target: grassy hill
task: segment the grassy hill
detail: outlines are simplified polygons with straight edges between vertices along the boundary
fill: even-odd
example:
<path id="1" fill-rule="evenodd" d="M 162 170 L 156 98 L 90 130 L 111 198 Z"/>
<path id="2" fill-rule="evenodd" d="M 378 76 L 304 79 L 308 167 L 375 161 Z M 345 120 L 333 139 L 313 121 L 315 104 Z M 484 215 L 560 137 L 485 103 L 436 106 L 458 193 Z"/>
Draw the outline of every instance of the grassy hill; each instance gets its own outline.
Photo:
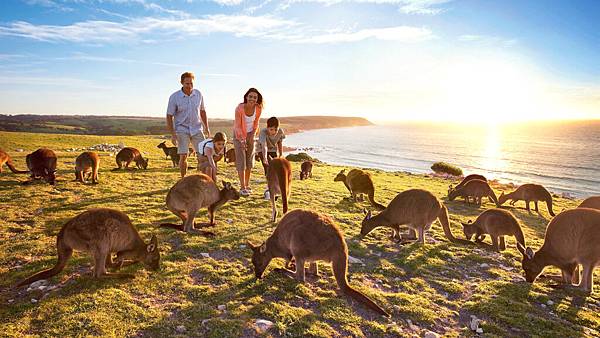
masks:
<path id="1" fill-rule="evenodd" d="M 0 115 L 0 131 L 52 133 L 98 135 L 147 135 L 166 134 L 166 125 L 165 118 L 161 117 L 89 116 L 47 115 Z M 289 133 L 311 129 L 372 125 L 369 121 L 363 118 L 351 117 L 319 116 L 300 116 L 296 117 L 280 117 L 281 127 Z M 231 136 L 233 121 L 228 119 L 209 119 L 209 125 L 212 132 L 222 131 Z M 261 119 L 261 125 L 266 125 L 266 119 L 270 114 Z"/>
<path id="2" fill-rule="evenodd" d="M 589 297 L 576 291 L 551 288 L 560 272 L 551 268 L 533 285 L 524 282 L 514 239 L 508 239 L 506 252 L 494 253 L 484 246 L 452 244 L 446 240 L 437 221 L 428 234 L 426 245 L 391 243 L 387 229 L 376 230 L 361 242 L 358 237 L 363 208 L 369 208 L 369 204 L 350 201 L 345 187 L 332 179 L 341 168 L 318 163 L 313 170 L 314 178 L 306 181 L 298 181 L 299 163 L 294 163 L 291 208 L 306 208 L 331 215 L 344 231 L 351 255 L 366 263 L 349 265 L 349 282 L 392 313 L 391 319 L 382 318 L 340 295 L 329 265 L 320 262 L 321 279 L 309 276 L 304 285 L 273 271 L 282 261 L 273 261 L 262 280 L 255 280 L 246 241 L 261 242 L 271 234 L 275 225 L 269 222 L 270 202 L 259 198 L 266 185 L 260 169 L 255 169 L 252 178 L 253 196 L 226 204 L 217 214 L 216 238 L 212 239 L 156 227 L 160 222 L 177 222 L 177 218 L 164 207 L 167 190 L 178 180 L 179 174 L 156 146 L 160 138 L 153 136 L 91 136 L 0 132 L 0 147 L 12 155 L 18 168 L 25 168 L 24 155 L 42 145 L 55 149 L 59 158 L 58 185 L 36 184 L 20 186 L 26 175 L 0 174 L 0 332 L 7 336 L 68 336 L 83 335 L 157 337 L 170 336 L 235 337 L 273 336 L 314 337 L 348 336 L 387 337 L 422 335 L 429 330 L 448 336 L 474 336 L 468 325 L 471 314 L 482 319 L 483 334 L 491 336 L 518 336 L 571 337 L 600 335 L 600 270 L 596 269 L 596 292 Z M 90 275 L 91 259 L 86 254 L 76 253 L 63 272 L 49 280 L 48 289 L 11 288 L 16 282 L 41 269 L 53 266 L 56 260 L 56 234 L 68 219 L 91 207 L 111 207 L 127 212 L 145 240 L 157 233 L 162 256 L 162 271 L 150 272 L 137 264 L 123 269 L 136 275 L 134 280 L 93 280 Z M 73 181 L 73 161 L 78 154 L 65 150 L 105 142 L 138 147 L 150 158 L 149 169 L 130 172 L 112 172 L 114 158 L 103 153 L 99 185 L 83 185 Z M 426 176 L 370 170 L 375 182 L 377 200 L 386 205 L 398 192 L 411 188 L 425 188 L 437 195 L 449 208 L 452 230 L 456 236 L 462 236 L 459 222 L 474 218 L 485 208 L 494 207 L 487 200 L 483 209 L 465 205 L 462 201 L 448 202 L 445 197 L 449 181 Z M 526 213 L 521 202 L 511 210 L 523 223 L 527 242 L 535 249 L 540 247 L 549 216 L 545 206 L 540 206 L 543 215 Z M 258 334 L 252 326 L 255 319 L 268 319 L 275 324 L 266 334 Z M 220 179 L 236 182 L 234 166 L 219 163 Z M 556 197 L 555 211 L 573 207 L 579 202 Z M 206 221 L 206 211 L 201 210 L 198 222 Z M 26 150 L 17 154 L 17 147 Z"/>

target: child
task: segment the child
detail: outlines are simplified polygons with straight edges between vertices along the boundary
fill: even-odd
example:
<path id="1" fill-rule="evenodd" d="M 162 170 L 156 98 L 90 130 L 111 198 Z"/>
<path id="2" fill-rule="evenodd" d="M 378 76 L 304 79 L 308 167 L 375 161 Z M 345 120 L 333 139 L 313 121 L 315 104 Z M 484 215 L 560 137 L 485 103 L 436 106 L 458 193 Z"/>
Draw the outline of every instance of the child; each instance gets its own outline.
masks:
<path id="1" fill-rule="evenodd" d="M 286 138 L 283 130 L 279 128 L 279 120 L 275 117 L 270 117 L 267 121 L 267 127 L 261 130 L 259 134 L 258 146 L 257 154 L 261 160 L 265 169 L 265 176 L 266 174 L 266 167 L 268 166 L 269 158 L 274 158 L 282 156 L 283 150 L 282 140 Z"/>
<path id="2" fill-rule="evenodd" d="M 198 145 L 197 160 L 198 158 L 198 170 L 204 173 L 210 177 L 216 182 L 217 169 L 216 164 L 223 156 L 225 152 L 225 145 L 227 141 L 227 138 L 225 134 L 221 132 L 217 132 L 212 139 L 210 138 L 201 141 Z"/>

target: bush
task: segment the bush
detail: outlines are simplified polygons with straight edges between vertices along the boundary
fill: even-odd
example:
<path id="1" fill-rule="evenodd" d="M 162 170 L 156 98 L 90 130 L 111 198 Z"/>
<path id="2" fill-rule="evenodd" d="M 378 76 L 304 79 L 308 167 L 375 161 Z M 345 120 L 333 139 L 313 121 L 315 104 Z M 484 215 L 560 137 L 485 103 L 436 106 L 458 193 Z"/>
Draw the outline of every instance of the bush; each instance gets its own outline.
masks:
<path id="1" fill-rule="evenodd" d="M 287 160 L 295 162 L 311 161 L 315 162 L 319 161 L 317 159 L 313 158 L 309 155 L 307 153 L 301 152 L 300 153 L 294 154 L 288 154 L 286 157 Z"/>
<path id="2" fill-rule="evenodd" d="M 432 170 L 436 173 L 443 173 L 455 176 L 462 176 L 463 174 L 462 169 L 458 168 L 458 167 L 448 163 L 442 162 L 435 162 L 431 167 Z"/>

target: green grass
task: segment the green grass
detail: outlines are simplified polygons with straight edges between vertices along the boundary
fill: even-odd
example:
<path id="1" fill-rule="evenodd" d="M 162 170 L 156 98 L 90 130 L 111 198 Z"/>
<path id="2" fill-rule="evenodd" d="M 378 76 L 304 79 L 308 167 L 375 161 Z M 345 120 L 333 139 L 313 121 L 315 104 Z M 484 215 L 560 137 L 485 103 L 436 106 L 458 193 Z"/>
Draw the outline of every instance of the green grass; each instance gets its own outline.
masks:
<path id="1" fill-rule="evenodd" d="M 263 280 L 255 281 L 246 240 L 260 242 L 269 236 L 275 226 L 269 222 L 270 204 L 259 196 L 266 186 L 261 168 L 256 168 L 252 177 L 253 196 L 226 204 L 217 214 L 216 238 L 210 239 L 156 227 L 161 222 L 177 222 L 177 218 L 164 207 L 166 192 L 178 180 L 179 174 L 156 146 L 161 140 L 157 137 L 88 136 L 0 132 L 0 147 L 12 155 L 18 168 L 25 168 L 24 155 L 43 145 L 54 149 L 59 157 L 58 183 L 54 188 L 44 183 L 20 186 L 26 175 L 0 174 L 0 333 L 8 336 L 79 336 L 83 335 L 160 337 L 170 335 L 216 337 L 261 336 L 327 337 L 334 336 L 376 337 L 422 335 L 427 329 L 449 336 L 473 335 L 467 327 L 470 315 L 481 318 L 485 336 L 600 336 L 600 268 L 596 272 L 596 292 L 590 296 L 551 287 L 555 282 L 544 276 L 532 285 L 522 281 L 519 255 L 512 238 L 507 241 L 508 249 L 499 254 L 474 245 L 451 244 L 445 240 L 440 226 L 436 223 L 428 234 L 426 245 L 391 243 L 387 229 L 376 230 L 361 242 L 358 237 L 363 208 L 370 208 L 366 202 L 356 203 L 347 199 L 349 194 L 343 184 L 332 179 L 342 168 L 316 163 L 310 180 L 298 181 L 299 163 L 294 163 L 291 208 L 307 208 L 331 215 L 344 231 L 351 255 L 364 261 L 366 265 L 349 265 L 349 282 L 392 313 L 391 319 L 382 318 L 340 295 L 328 264 L 320 263 L 321 279 L 309 276 L 304 285 L 273 271 L 283 261 L 275 260 L 267 270 Z M 52 266 L 56 260 L 55 237 L 62 225 L 70 218 L 91 207 L 110 207 L 126 212 L 147 241 L 154 234 L 158 234 L 162 256 L 162 270 L 152 273 L 137 265 L 124 268 L 137 276 L 132 280 L 94 280 L 90 275 L 91 261 L 86 254 L 76 253 L 63 272 L 49 280 L 49 285 L 59 287 L 49 292 L 12 288 L 15 283 L 40 269 Z M 114 158 L 103 153 L 99 185 L 83 185 L 73 181 L 73 161 L 78 154 L 66 150 L 106 142 L 138 147 L 150 158 L 149 169 L 130 172 L 112 172 Z M 449 181 L 427 176 L 369 170 L 375 182 L 377 200 L 385 205 L 399 192 L 409 188 L 425 188 L 436 194 L 449 208 L 452 230 L 456 236 L 463 236 L 458 222 L 472 219 L 484 209 L 466 205 L 461 201 L 448 202 L 445 197 Z M 519 202 L 511 211 L 524 223 L 526 239 L 536 249 L 540 246 L 549 215 L 541 206 L 542 215 L 528 214 Z M 258 318 L 272 320 L 276 324 L 265 334 L 257 334 L 252 324 Z M 234 166 L 220 164 L 220 178 L 236 182 Z M 574 207 L 579 201 L 555 198 L 556 211 Z M 557 269 L 546 269 L 545 275 L 560 275 Z M 203 209 L 198 216 L 200 222 L 207 218 Z M 212 258 L 203 258 L 202 252 L 208 252 Z M 176 331 L 179 326 L 185 326 L 185 332 Z M 484 208 L 494 207 L 486 200 Z M 218 305 L 225 305 L 225 311 L 218 310 Z M 552 299 L 553 305 L 541 307 Z M 494 186 L 498 194 L 502 187 Z"/>

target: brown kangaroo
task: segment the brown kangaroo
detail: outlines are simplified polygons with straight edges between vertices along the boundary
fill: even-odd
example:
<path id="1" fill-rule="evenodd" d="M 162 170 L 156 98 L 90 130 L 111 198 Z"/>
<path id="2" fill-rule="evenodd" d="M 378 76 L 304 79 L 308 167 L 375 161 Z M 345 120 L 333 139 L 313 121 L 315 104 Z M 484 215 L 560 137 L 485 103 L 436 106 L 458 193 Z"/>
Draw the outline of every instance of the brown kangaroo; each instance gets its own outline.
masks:
<path id="1" fill-rule="evenodd" d="M 166 156 L 166 158 L 170 158 L 174 167 L 177 167 L 179 164 L 180 156 L 177 152 L 177 147 L 170 147 L 166 146 L 166 141 L 161 142 L 157 147 L 161 149 L 162 149 Z"/>
<path id="2" fill-rule="evenodd" d="M 374 199 L 374 185 L 370 173 L 364 171 L 359 169 L 353 169 L 349 171 L 347 175 L 345 173 L 345 169 L 340 171 L 334 179 L 334 181 L 340 181 L 344 183 L 344 184 L 350 192 L 352 197 L 356 202 L 357 198 L 357 195 L 361 195 L 362 200 L 362 194 L 367 194 L 369 201 L 371 205 L 379 210 L 385 209 L 385 206 L 376 202 Z"/>
<path id="3" fill-rule="evenodd" d="M 458 184 L 458 185 L 454 187 L 451 185 L 449 185 L 448 194 L 454 189 L 458 189 L 462 187 L 468 182 L 476 179 L 481 180 L 487 182 L 487 178 L 482 175 L 476 174 L 471 174 L 467 176 Z"/>
<path id="4" fill-rule="evenodd" d="M 433 222 L 437 219 L 440 221 L 446 237 L 452 242 L 456 240 L 450 229 L 448 214 L 447 209 L 431 192 L 420 189 L 411 189 L 400 193 L 390 202 L 387 208 L 380 213 L 371 217 L 371 212 L 369 211 L 362 222 L 361 232 L 361 236 L 366 236 L 374 229 L 381 226 L 390 227 L 393 231 L 392 236 L 392 240 L 402 241 L 399 230 L 401 225 L 407 225 L 411 230 L 411 238 L 415 239 L 415 231 L 419 232 L 418 242 L 424 244 L 424 232 L 430 228 Z"/>
<path id="5" fill-rule="evenodd" d="M 271 204 L 272 206 L 272 215 L 271 220 L 275 223 L 278 214 L 277 209 L 275 204 L 276 196 L 281 195 L 283 208 L 283 214 L 287 213 L 288 209 L 288 202 L 291 192 L 292 170 L 290 162 L 284 158 L 279 157 L 271 160 L 267 167 L 267 181 Z"/>
<path id="6" fill-rule="evenodd" d="M 47 148 L 41 148 L 26 156 L 26 162 L 30 172 L 32 180 L 42 178 L 46 180 L 49 184 L 54 185 L 56 179 L 55 172 L 56 174 L 57 157 L 55 153 L 51 150 Z M 23 183 L 26 184 L 31 182 L 31 181 Z"/>
<path id="7" fill-rule="evenodd" d="M 2 167 L 5 163 L 9 169 L 14 173 L 17 174 L 22 174 L 29 173 L 29 171 L 23 171 L 17 170 L 9 154 L 5 152 L 2 150 L 0 150 L 0 173 L 2 173 Z"/>
<path id="8" fill-rule="evenodd" d="M 300 179 L 301 180 L 311 178 L 312 178 L 312 173 L 313 163 L 310 161 L 305 161 L 301 164 Z"/>
<path id="9" fill-rule="evenodd" d="M 499 207 L 498 200 L 493 190 L 486 181 L 481 180 L 477 179 L 474 179 L 469 181 L 462 187 L 451 190 L 448 195 L 448 199 L 452 201 L 457 197 L 463 197 L 466 203 L 470 203 L 470 197 L 473 197 L 473 202 L 480 206 L 482 203 L 482 198 L 487 197 Z"/>
<path id="10" fill-rule="evenodd" d="M 294 257 L 296 264 L 296 271 L 294 272 L 284 269 L 284 271 L 295 276 L 296 280 L 305 282 L 305 262 L 309 262 L 311 272 L 318 276 L 317 260 L 321 260 L 332 263 L 332 269 L 338 285 L 342 293 L 356 300 L 381 315 L 389 317 L 388 313 L 363 294 L 349 285 L 347 279 L 348 255 L 348 249 L 342 232 L 330 217 L 307 210 L 296 209 L 291 211 L 282 218 L 273 233 L 262 245 L 256 246 L 249 242 L 249 246 L 253 252 L 252 260 L 256 277 L 260 279 L 270 262 L 274 258 L 283 258 L 289 261 Z"/>
<path id="11" fill-rule="evenodd" d="M 579 208 L 586 208 L 599 209 L 600 211 L 600 196 L 593 196 L 584 200 L 578 207 Z"/>
<path id="12" fill-rule="evenodd" d="M 91 174 L 92 183 L 97 185 L 98 177 L 98 172 L 100 164 L 100 159 L 97 153 L 93 152 L 84 152 L 76 158 L 75 165 L 75 174 L 76 180 L 80 181 L 81 183 L 85 183 L 84 176 L 88 176 L 85 178 L 89 179 Z"/>
<path id="13" fill-rule="evenodd" d="M 217 186 L 209 176 L 202 173 L 187 176 L 179 180 L 169 191 L 166 197 L 166 202 L 167 208 L 182 220 L 182 224 L 163 223 L 159 226 L 173 228 L 181 231 L 190 232 L 199 232 L 205 235 L 215 235 L 211 232 L 205 231 L 199 231 L 194 228 L 194 219 L 197 213 L 201 208 L 208 207 L 208 214 L 210 221 L 209 225 L 213 227 L 216 223 L 214 219 L 216 210 L 228 201 L 239 199 L 239 194 L 235 188 L 228 182 L 223 182 L 223 189 L 219 190 Z"/>
<path id="14" fill-rule="evenodd" d="M 116 156 L 116 161 L 118 168 L 112 170 L 118 170 L 122 168 L 122 163 L 125 162 L 125 169 L 129 169 L 129 165 L 133 160 L 136 164 L 137 168 L 142 169 L 147 169 L 148 163 L 148 159 L 144 159 L 138 149 L 130 147 L 126 147 L 120 150 Z"/>
<path id="15" fill-rule="evenodd" d="M 226 151 L 225 155 L 224 162 L 229 163 L 235 163 L 235 150 L 234 148 L 230 148 L 230 149 Z"/>
<path id="16" fill-rule="evenodd" d="M 585 208 L 577 208 L 562 212 L 552 219 L 547 226 L 543 245 L 537 252 L 518 244 L 519 251 L 523 254 L 522 265 L 525 272 L 526 281 L 533 283 L 545 267 L 550 265 L 558 267 L 562 272 L 563 282 L 570 285 L 579 283 L 579 272 L 578 265 L 581 264 L 583 268 L 583 278 L 578 288 L 593 292 L 593 269 L 600 264 L 600 216 L 600 210 Z"/>
<path id="17" fill-rule="evenodd" d="M 132 277 L 128 274 L 107 273 L 106 268 L 120 268 L 126 260 L 134 262 L 142 262 L 148 268 L 155 270 L 159 269 L 160 254 L 157 239 L 154 234 L 149 244 L 144 242 L 126 214 L 117 210 L 104 208 L 98 208 L 85 211 L 67 222 L 61 229 L 57 237 L 57 243 L 58 261 L 53 268 L 39 272 L 21 282 L 16 286 L 23 286 L 42 279 L 46 279 L 56 275 L 64 269 L 74 250 L 85 251 L 91 254 L 94 264 L 93 276 L 97 278 L 114 277 Z M 117 253 L 116 261 L 112 262 L 112 253 Z"/>
<path id="18" fill-rule="evenodd" d="M 496 251 L 505 250 L 506 246 L 504 236 L 514 236 L 519 244 L 525 246 L 525 240 L 524 235 L 518 220 L 513 215 L 510 211 L 496 208 L 486 210 L 481 213 L 474 222 L 462 223 L 464 234 L 467 240 L 471 240 L 474 234 L 476 237 L 476 241 L 481 242 L 488 233 L 491 238 L 493 246 Z"/>
<path id="19" fill-rule="evenodd" d="M 535 211 L 539 213 L 538 205 L 538 201 L 545 201 L 550 215 L 555 216 L 554 212 L 552 210 L 552 197 L 550 193 L 541 185 L 535 184 L 523 184 L 514 191 L 505 195 L 503 191 L 499 197 L 499 205 L 501 205 L 510 199 L 511 200 L 510 204 L 514 205 L 516 201 L 524 200 L 526 204 L 526 210 L 531 213 L 529 202 L 534 201 Z"/>

